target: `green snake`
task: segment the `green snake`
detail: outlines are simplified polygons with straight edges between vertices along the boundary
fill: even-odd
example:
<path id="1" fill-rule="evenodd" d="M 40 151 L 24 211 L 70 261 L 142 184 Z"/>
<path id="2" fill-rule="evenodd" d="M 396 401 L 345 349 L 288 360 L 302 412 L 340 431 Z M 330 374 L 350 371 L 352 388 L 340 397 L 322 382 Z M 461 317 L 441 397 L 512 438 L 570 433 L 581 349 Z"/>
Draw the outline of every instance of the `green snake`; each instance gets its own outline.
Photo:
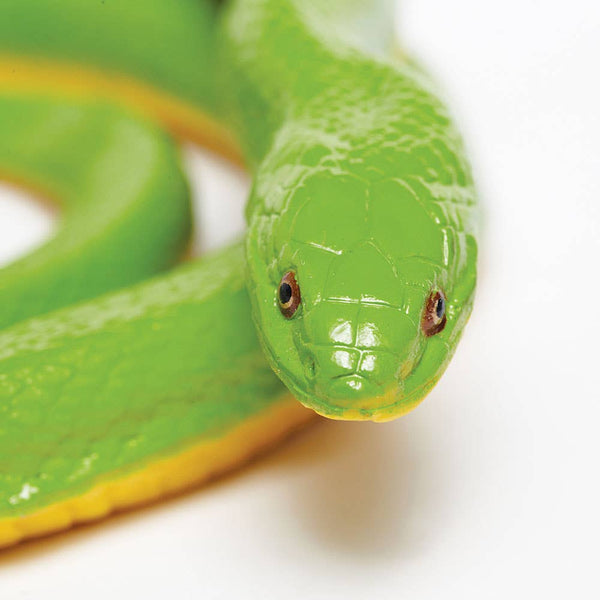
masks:
<path id="1" fill-rule="evenodd" d="M 0 271 L 0 547 L 58 530 L 179 491 L 241 463 L 318 414 L 329 418 L 384 421 L 412 410 L 436 383 L 450 360 L 471 310 L 476 279 L 475 190 L 459 134 L 422 69 L 397 50 L 388 2 L 356 0 L 176 0 L 3 0 L 0 4 L 0 174 L 61 206 L 60 228 L 48 243 Z M 175 266 L 187 249 L 190 232 L 189 194 L 176 146 L 162 128 L 178 138 L 193 139 L 245 164 L 253 176 L 245 240 L 205 257 Z"/>

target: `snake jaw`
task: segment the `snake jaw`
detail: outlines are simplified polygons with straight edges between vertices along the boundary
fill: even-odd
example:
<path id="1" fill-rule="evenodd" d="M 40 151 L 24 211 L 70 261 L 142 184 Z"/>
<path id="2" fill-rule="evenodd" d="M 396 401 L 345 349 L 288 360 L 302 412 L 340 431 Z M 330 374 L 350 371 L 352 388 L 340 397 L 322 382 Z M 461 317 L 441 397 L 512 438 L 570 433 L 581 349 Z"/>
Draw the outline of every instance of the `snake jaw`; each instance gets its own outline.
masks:
<path id="1" fill-rule="evenodd" d="M 328 380 L 324 379 L 318 356 L 315 352 L 315 345 L 307 341 L 306 323 L 296 328 L 292 336 L 295 353 L 304 365 L 304 377 L 298 377 L 292 372 L 280 371 L 279 375 L 300 402 L 320 415 L 330 419 L 384 422 L 403 416 L 417 407 L 439 381 L 451 359 L 455 348 L 471 312 L 474 293 L 474 278 L 453 292 L 453 299 L 449 306 L 447 326 L 439 335 L 426 338 L 410 320 L 411 325 L 420 333 L 406 345 L 404 351 L 393 354 L 395 363 L 398 367 L 385 379 L 383 385 L 374 384 L 355 370 L 335 374 Z M 323 357 L 329 356 L 331 363 L 336 363 L 336 353 L 340 350 L 334 345 L 325 348 L 322 352 Z M 331 387 L 328 381 L 345 382 L 345 386 L 337 386 L 336 393 L 331 393 Z M 380 359 L 388 355 L 385 349 L 369 352 Z M 336 366 L 343 369 L 352 366 L 343 361 Z M 345 351 L 362 352 L 357 348 L 344 348 Z M 362 385 L 354 387 L 348 384 L 358 382 Z M 276 363 L 276 357 L 272 354 L 272 360 Z M 406 356 L 404 360 L 397 357 Z"/>

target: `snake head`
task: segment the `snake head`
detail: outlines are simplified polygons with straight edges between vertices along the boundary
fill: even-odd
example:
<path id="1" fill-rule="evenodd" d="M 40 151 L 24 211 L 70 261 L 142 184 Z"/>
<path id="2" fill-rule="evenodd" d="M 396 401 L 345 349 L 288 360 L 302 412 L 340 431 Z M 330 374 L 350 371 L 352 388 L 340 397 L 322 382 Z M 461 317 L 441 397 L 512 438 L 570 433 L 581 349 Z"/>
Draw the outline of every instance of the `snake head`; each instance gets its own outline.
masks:
<path id="1" fill-rule="evenodd" d="M 452 356 L 471 309 L 475 283 L 476 249 L 473 224 L 475 195 L 467 164 L 457 158 L 462 150 L 455 134 L 425 145 L 399 131 L 386 142 L 375 129 L 362 138 L 339 130 L 325 132 L 305 122 L 280 132 L 258 171 L 248 211 L 247 251 L 251 297 L 258 334 L 273 369 L 302 403 L 329 418 L 360 420 L 388 420 L 400 416 L 416 406 L 440 378 Z M 382 129 L 388 135 L 396 117 L 394 112 Z M 374 112 L 360 122 L 371 128 Z M 440 117 L 440 132 L 448 123 Z M 433 128 L 422 134 L 432 136 Z"/>
<path id="2" fill-rule="evenodd" d="M 360 420 L 388 420 L 404 414 L 416 406 L 438 380 L 449 361 L 469 313 L 474 289 L 474 239 L 450 222 L 437 218 L 405 183 L 394 179 L 372 184 L 352 178 L 324 173 L 305 179 L 288 200 L 291 209 L 277 214 L 258 214 L 251 220 L 248 247 L 252 300 L 260 338 L 273 369 L 302 403 L 329 418 Z"/>

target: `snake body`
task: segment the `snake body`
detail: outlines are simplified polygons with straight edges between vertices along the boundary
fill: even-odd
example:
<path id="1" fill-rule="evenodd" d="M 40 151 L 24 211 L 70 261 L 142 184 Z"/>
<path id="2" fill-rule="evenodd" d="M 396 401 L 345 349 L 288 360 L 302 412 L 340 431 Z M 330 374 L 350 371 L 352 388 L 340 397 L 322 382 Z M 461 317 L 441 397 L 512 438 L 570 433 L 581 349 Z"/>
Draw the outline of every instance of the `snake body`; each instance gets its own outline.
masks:
<path id="1" fill-rule="evenodd" d="M 60 231 L 48 244 L 0 272 L 0 546 L 54 531 L 186 488 L 243 461 L 319 413 L 330 418 L 388 420 L 411 410 L 436 383 L 450 360 L 471 309 L 475 280 L 475 191 L 461 141 L 425 74 L 407 59 L 397 57 L 385 2 L 272 0 L 241 0 L 215 4 L 196 0 L 162 1 L 4 0 L 0 9 L 0 173 L 57 201 L 64 208 Z M 181 257 L 189 236 L 189 201 L 175 146 L 155 124 L 159 122 L 176 136 L 199 140 L 235 160 L 243 160 L 253 174 L 246 241 L 161 274 Z"/>

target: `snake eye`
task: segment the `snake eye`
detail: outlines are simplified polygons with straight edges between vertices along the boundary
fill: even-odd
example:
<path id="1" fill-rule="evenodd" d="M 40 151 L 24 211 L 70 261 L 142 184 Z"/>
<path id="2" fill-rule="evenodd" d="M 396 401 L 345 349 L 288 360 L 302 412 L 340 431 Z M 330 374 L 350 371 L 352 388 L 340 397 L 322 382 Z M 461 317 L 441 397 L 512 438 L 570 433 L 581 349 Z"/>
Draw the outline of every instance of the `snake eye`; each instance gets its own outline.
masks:
<path id="1" fill-rule="evenodd" d="M 283 276 L 279 285 L 278 294 L 279 307 L 283 315 L 289 319 L 294 315 L 300 305 L 301 301 L 300 289 L 297 282 L 293 271 L 288 271 Z"/>
<path id="2" fill-rule="evenodd" d="M 421 327 L 424 334 L 428 337 L 432 336 L 442 331 L 446 324 L 446 302 L 444 294 L 439 290 L 430 294 L 426 302 L 421 321 Z"/>

